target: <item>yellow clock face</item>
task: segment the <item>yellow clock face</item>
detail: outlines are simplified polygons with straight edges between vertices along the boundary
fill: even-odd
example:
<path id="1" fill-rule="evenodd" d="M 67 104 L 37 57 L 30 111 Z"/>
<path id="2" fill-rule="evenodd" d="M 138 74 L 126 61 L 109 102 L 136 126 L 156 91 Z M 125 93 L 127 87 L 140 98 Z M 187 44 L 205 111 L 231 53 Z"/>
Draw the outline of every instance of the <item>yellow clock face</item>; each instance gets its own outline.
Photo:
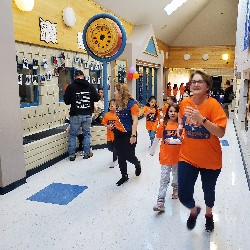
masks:
<path id="1" fill-rule="evenodd" d="M 112 20 L 103 18 L 99 18 L 90 24 L 87 30 L 86 35 L 86 41 L 89 48 L 94 54 L 100 57 L 104 56 L 108 56 L 116 47 L 118 43 L 118 36 L 117 29 L 115 24 Z"/>

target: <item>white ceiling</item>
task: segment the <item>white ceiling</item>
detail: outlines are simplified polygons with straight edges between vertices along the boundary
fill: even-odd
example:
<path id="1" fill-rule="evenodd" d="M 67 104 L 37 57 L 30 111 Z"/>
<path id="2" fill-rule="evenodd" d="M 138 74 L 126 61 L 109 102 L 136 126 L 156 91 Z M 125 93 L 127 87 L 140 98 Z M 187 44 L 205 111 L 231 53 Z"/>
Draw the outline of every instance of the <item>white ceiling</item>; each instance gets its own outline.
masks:
<path id="1" fill-rule="evenodd" d="M 128 0 L 93 0 L 98 4 L 135 25 L 152 24 L 156 37 L 171 46 L 195 46 L 218 45 L 235 45 L 236 29 L 238 5 L 238 0 L 189 0 L 169 16 L 165 13 L 164 8 L 172 0 Z"/>

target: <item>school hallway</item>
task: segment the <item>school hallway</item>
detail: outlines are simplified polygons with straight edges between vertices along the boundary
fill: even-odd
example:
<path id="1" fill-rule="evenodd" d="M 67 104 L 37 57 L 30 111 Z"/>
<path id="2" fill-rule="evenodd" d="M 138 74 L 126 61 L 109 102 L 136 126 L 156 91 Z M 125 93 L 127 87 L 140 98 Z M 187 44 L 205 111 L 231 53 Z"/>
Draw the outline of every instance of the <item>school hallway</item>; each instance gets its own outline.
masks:
<path id="1" fill-rule="evenodd" d="M 93 150 L 94 156 L 87 160 L 83 160 L 79 155 L 74 162 L 70 162 L 68 158 L 28 178 L 27 183 L 4 195 L 0 196 L 0 250 L 16 249 L 41 249 L 45 250 L 62 249 L 68 249 L 95 250 L 100 249 L 115 250 L 158 250 L 162 249 L 191 250 L 237 250 L 235 249 L 246 250 L 250 248 L 250 218 L 249 214 L 250 200 L 250 193 L 232 120 L 229 120 L 226 133 L 223 139 L 223 167 L 217 183 L 216 200 L 214 209 L 215 229 L 213 233 L 205 233 L 205 207 L 200 179 L 196 182 L 195 193 L 196 203 L 202 206 L 202 210 L 197 220 L 197 224 L 193 231 L 187 231 L 186 222 L 190 212 L 177 200 L 171 200 L 172 189 L 170 185 L 167 192 L 165 213 L 153 212 L 153 206 L 155 205 L 158 193 L 160 177 L 160 165 L 158 159 L 158 149 L 153 157 L 149 155 L 149 139 L 145 126 L 145 119 L 140 119 L 138 131 L 139 131 L 138 144 L 136 150 L 137 156 L 141 161 L 142 173 L 139 177 L 135 177 L 135 168 L 129 162 L 128 167 L 129 181 L 120 187 L 115 184 L 120 179 L 120 172 L 117 165 L 114 169 L 108 168 L 113 155 L 106 149 Z M 47 195 L 40 194 L 36 197 L 32 195 L 54 183 L 55 188 L 47 189 Z M 62 203 L 67 195 L 70 196 L 67 205 Z M 64 197 L 59 198 L 60 189 Z M 31 198 L 37 198 L 40 202 L 35 201 Z M 64 185 L 60 184 L 69 184 L 74 186 Z"/>

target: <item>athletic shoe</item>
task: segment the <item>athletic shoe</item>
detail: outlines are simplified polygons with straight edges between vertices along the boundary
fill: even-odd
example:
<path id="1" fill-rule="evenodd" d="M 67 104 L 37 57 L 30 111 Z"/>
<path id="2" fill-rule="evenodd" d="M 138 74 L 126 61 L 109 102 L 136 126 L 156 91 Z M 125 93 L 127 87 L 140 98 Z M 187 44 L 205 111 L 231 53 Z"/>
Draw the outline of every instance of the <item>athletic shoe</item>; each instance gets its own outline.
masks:
<path id="1" fill-rule="evenodd" d="M 190 231 L 191 230 L 195 227 L 197 218 L 201 210 L 201 209 L 200 207 L 196 207 L 197 209 L 197 213 L 194 215 L 190 213 L 190 215 L 187 221 L 187 227 Z"/>
<path id="2" fill-rule="evenodd" d="M 74 156 L 70 156 L 69 159 L 71 161 L 75 161 L 76 157 L 75 154 Z"/>
<path id="3" fill-rule="evenodd" d="M 210 215 L 205 215 L 206 221 L 205 226 L 205 230 L 209 232 L 212 232 L 214 229 L 214 225 L 213 216 L 212 214 Z"/>
<path id="4" fill-rule="evenodd" d="M 94 153 L 90 152 L 82 157 L 84 158 L 82 159 L 87 159 L 92 157 L 94 155 L 92 154 Z"/>
<path id="5" fill-rule="evenodd" d="M 119 186 L 128 181 L 129 179 L 128 175 L 124 175 L 126 176 L 122 176 L 122 178 L 115 184 L 118 186 Z"/>
<path id="6" fill-rule="evenodd" d="M 135 175 L 138 176 L 141 174 L 141 163 L 139 162 L 137 166 L 135 168 Z"/>
<path id="7" fill-rule="evenodd" d="M 157 202 L 157 203 L 153 208 L 154 211 L 165 212 L 165 208 L 164 203 L 160 202 Z"/>
<path id="8" fill-rule="evenodd" d="M 113 161 L 110 165 L 110 168 L 113 168 L 118 165 L 118 160 L 115 160 L 117 161 Z"/>

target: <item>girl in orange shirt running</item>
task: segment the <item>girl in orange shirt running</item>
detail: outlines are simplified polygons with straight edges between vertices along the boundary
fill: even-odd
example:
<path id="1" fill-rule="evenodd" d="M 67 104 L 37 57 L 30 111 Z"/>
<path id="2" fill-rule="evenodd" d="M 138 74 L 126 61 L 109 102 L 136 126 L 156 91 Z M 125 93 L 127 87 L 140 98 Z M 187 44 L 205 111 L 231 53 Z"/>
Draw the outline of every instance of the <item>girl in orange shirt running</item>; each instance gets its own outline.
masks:
<path id="1" fill-rule="evenodd" d="M 113 152 L 113 161 L 110 166 L 110 168 L 114 168 L 117 164 L 118 166 L 118 160 L 116 149 L 114 145 L 114 134 L 113 129 L 114 131 L 115 124 L 118 119 L 116 115 L 116 103 L 115 99 L 111 99 L 109 105 L 109 109 L 110 111 L 105 114 L 103 118 L 102 123 L 106 128 L 107 126 L 107 142 L 108 150 L 112 152 Z"/>
<path id="2" fill-rule="evenodd" d="M 170 172 L 172 171 L 173 178 L 172 183 L 173 190 L 172 199 L 178 199 L 178 164 L 180 147 L 181 141 L 177 138 L 178 118 L 178 114 L 179 108 L 177 104 L 172 104 L 168 107 L 166 116 L 164 117 L 164 121 L 158 126 L 156 137 L 150 151 L 150 155 L 154 156 L 155 149 L 161 139 L 162 141 L 160 147 L 159 158 L 161 166 L 161 176 L 159 192 L 157 203 L 153 208 L 154 211 L 166 211 L 164 206 L 166 194 L 167 189 L 170 182 Z"/>
<path id="3" fill-rule="evenodd" d="M 156 97 L 152 96 L 148 99 L 148 101 L 144 109 L 144 117 L 146 117 L 146 128 L 148 131 L 151 143 L 150 146 L 152 146 L 155 136 L 159 120 L 161 119 L 160 111 L 158 108 L 156 103 L 157 103 Z"/>

